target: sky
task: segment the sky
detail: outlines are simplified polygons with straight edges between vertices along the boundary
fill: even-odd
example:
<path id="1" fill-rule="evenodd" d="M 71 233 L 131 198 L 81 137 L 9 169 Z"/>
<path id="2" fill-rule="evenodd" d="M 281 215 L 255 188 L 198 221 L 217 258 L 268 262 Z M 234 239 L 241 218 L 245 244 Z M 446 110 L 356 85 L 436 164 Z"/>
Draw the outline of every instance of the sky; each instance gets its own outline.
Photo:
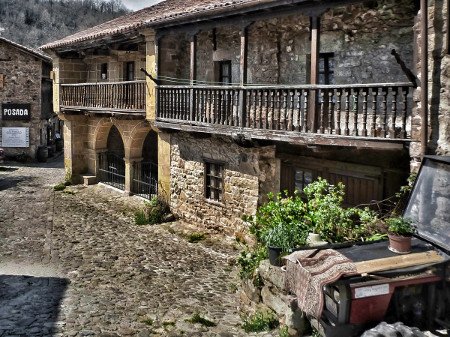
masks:
<path id="1" fill-rule="evenodd" d="M 122 0 L 122 3 L 128 8 L 133 11 L 137 10 L 150 6 L 154 4 L 163 1 L 161 0 Z"/>

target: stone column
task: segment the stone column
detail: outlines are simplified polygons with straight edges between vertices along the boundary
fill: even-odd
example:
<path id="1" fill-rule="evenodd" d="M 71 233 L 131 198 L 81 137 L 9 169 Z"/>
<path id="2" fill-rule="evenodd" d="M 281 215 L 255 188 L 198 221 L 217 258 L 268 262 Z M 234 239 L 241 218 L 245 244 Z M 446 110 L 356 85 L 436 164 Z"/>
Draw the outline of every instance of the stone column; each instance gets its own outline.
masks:
<path id="1" fill-rule="evenodd" d="M 61 113 L 57 116 L 64 121 L 63 137 L 64 141 L 64 160 L 66 175 L 66 180 L 72 180 L 73 183 L 80 183 L 82 180 L 80 175 L 87 172 L 87 162 L 85 156 L 86 155 L 85 140 L 87 135 L 86 122 L 86 116 L 69 116 Z"/>
<path id="2" fill-rule="evenodd" d="M 170 173 L 171 165 L 171 137 L 169 133 L 159 132 L 158 135 L 158 197 L 163 199 L 170 203 L 170 181 L 171 177 Z"/>
<path id="3" fill-rule="evenodd" d="M 152 30 L 147 30 L 141 34 L 145 35 L 146 47 L 146 70 L 153 78 L 157 78 L 157 45 L 158 41 L 155 36 L 155 32 Z M 156 117 L 156 84 L 152 79 L 147 76 L 146 79 L 146 84 L 147 88 L 146 95 L 146 119 L 151 122 L 154 122 Z"/>
<path id="4" fill-rule="evenodd" d="M 132 186 L 133 174 L 134 164 L 140 162 L 144 159 L 142 157 L 140 158 L 124 158 L 125 164 L 125 186 L 124 193 L 127 195 L 132 195 Z"/>
<path id="5" fill-rule="evenodd" d="M 60 59 L 56 56 L 57 55 L 52 53 L 51 55 L 53 62 L 53 67 L 51 77 L 53 81 L 53 87 L 52 85 L 53 95 L 53 109 L 56 113 L 60 112 L 60 95 L 59 91 L 60 77 Z"/>

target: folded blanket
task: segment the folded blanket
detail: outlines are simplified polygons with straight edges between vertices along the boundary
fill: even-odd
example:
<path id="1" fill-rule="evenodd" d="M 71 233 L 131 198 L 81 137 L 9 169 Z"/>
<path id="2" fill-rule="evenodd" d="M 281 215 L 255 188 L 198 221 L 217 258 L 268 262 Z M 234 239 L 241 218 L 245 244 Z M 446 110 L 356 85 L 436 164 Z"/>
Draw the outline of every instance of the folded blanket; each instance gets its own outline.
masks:
<path id="1" fill-rule="evenodd" d="M 286 261 L 286 289 L 297 296 L 298 307 L 308 315 L 318 318 L 321 316 L 323 308 L 323 286 L 338 280 L 341 276 L 357 274 L 356 268 L 353 262 L 343 255 L 336 251 L 331 249 L 318 250 L 318 249 L 297 251 L 285 257 Z"/>

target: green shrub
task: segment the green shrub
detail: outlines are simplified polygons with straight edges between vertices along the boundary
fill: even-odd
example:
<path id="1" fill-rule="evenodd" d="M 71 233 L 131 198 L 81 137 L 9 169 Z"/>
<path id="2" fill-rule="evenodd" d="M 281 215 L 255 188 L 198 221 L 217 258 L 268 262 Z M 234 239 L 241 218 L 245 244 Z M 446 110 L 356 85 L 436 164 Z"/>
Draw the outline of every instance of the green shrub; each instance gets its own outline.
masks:
<path id="1" fill-rule="evenodd" d="M 54 191 L 63 191 L 66 187 L 65 183 L 60 183 L 58 184 L 53 187 Z"/>
<path id="2" fill-rule="evenodd" d="M 269 331 L 275 329 L 279 324 L 278 319 L 274 313 L 270 311 L 257 311 L 255 314 L 244 320 L 242 327 L 246 333 L 252 332 L 256 332 Z"/>
<path id="3" fill-rule="evenodd" d="M 217 324 L 210 320 L 204 317 L 203 317 L 198 313 L 194 313 L 191 318 L 190 318 L 185 321 L 192 323 L 192 324 L 196 324 L 197 323 L 207 327 L 213 327 L 217 325 Z"/>
<path id="4" fill-rule="evenodd" d="M 205 239 L 206 237 L 207 236 L 203 233 L 195 232 L 188 235 L 187 234 L 187 238 L 188 242 L 193 243 L 197 243 Z"/>
<path id="5" fill-rule="evenodd" d="M 135 222 L 137 225 L 158 224 L 163 222 L 165 215 L 169 213 L 170 210 L 168 204 L 163 200 L 157 197 L 153 197 L 150 201 L 145 203 L 143 210 L 139 210 L 135 212 L 134 217 L 135 215 Z"/>
<path id="6" fill-rule="evenodd" d="M 241 252 L 237 260 L 237 261 L 240 266 L 240 270 L 239 274 L 242 279 L 246 279 L 254 277 L 255 272 L 261 261 L 267 258 L 267 248 L 259 244 L 257 247 L 251 250 L 250 249 L 246 249 Z"/>
<path id="7" fill-rule="evenodd" d="M 144 211 L 140 210 L 139 210 L 135 212 L 134 216 L 135 224 L 138 225 L 145 225 L 149 224 L 146 213 Z"/>

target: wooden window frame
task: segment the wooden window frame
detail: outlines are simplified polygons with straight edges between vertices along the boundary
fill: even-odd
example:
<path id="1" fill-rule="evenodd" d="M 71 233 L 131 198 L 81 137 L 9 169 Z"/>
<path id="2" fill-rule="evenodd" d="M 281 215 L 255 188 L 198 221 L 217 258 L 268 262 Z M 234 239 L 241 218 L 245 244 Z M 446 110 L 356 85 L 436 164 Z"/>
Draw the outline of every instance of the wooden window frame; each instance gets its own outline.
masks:
<path id="1" fill-rule="evenodd" d="M 135 61 L 127 61 L 125 62 L 124 63 L 124 81 L 134 81 L 136 78 L 136 65 Z M 133 77 L 131 80 L 128 76 L 130 72 L 129 70 L 129 66 L 133 67 L 132 68 L 132 71 Z"/>
<path id="2" fill-rule="evenodd" d="M 100 64 L 100 79 L 103 80 L 107 80 L 108 78 L 108 63 L 105 62 Z M 106 76 L 103 76 L 104 75 Z"/>
<path id="3" fill-rule="evenodd" d="M 219 73 L 219 77 L 218 81 L 223 85 L 230 85 L 232 82 L 232 64 L 231 60 L 224 60 L 222 61 L 218 61 Z M 224 65 L 228 65 L 228 70 L 229 68 L 228 74 L 225 75 L 223 72 L 223 67 Z M 224 82 L 223 79 L 225 77 L 229 79 L 229 82 Z"/>
<path id="4" fill-rule="evenodd" d="M 224 200 L 224 180 L 225 162 L 221 161 L 213 160 L 204 158 L 204 196 L 207 201 L 215 203 L 223 204 Z M 212 174 L 214 168 L 216 172 L 219 167 L 219 175 Z M 219 193 L 212 193 L 213 190 L 217 191 Z M 217 187 L 218 184 L 221 187 Z"/>
<path id="5" fill-rule="evenodd" d="M 330 59 L 335 59 L 335 53 L 333 52 L 325 52 L 319 54 L 319 64 L 323 59 L 324 65 L 324 70 L 322 71 L 321 72 L 319 68 L 318 75 L 318 81 L 320 78 L 320 75 L 326 75 L 324 76 L 325 78 L 327 83 L 319 83 L 319 81 L 318 82 L 318 84 L 336 84 L 334 83 L 329 83 L 330 81 L 330 75 L 333 74 L 334 76 L 334 70 L 330 72 Z M 310 83 L 310 78 L 311 58 L 311 54 L 308 54 L 307 57 L 307 74 L 306 72 L 307 83 Z"/>

